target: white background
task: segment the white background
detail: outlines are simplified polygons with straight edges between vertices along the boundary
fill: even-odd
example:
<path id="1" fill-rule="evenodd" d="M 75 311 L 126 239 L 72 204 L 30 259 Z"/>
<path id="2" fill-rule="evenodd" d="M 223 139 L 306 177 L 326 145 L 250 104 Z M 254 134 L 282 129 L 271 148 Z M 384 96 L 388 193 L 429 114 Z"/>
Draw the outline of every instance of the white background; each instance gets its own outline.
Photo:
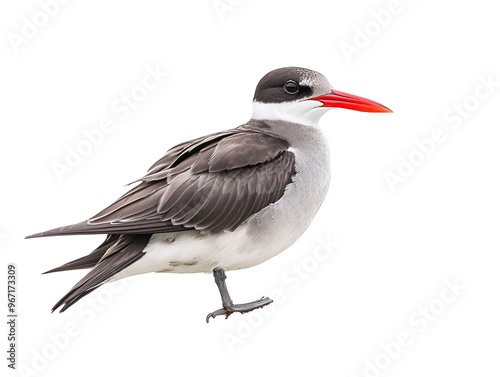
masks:
<path id="1" fill-rule="evenodd" d="M 62 5 L 16 49 L 15 36 L 21 37 L 26 20 L 44 22 L 39 1 L 3 2 L 0 11 L 2 34 L 0 67 L 2 192 L 0 225 L 2 285 L 5 289 L 7 263 L 15 262 L 18 269 L 18 367 L 25 367 L 23 375 L 46 376 L 131 375 L 215 375 L 430 376 L 497 375 L 500 331 L 499 264 L 499 141 L 500 62 L 498 10 L 491 1 L 402 1 L 395 7 L 387 1 L 220 1 L 229 8 L 216 10 L 212 1 L 73 1 Z M 84 220 L 126 192 L 123 185 L 141 176 L 169 147 L 190 138 L 239 125 L 249 119 L 255 83 L 269 70 L 292 65 L 316 69 L 328 77 L 334 88 L 378 101 L 394 110 L 394 114 L 373 114 L 333 109 L 320 122 L 331 143 L 332 183 L 328 197 L 307 233 L 287 251 L 260 266 L 228 274 L 228 286 L 237 303 L 281 292 L 282 299 L 264 311 L 205 322 L 205 314 L 220 307 L 220 299 L 211 275 L 142 274 L 110 289 L 102 287 L 76 306 L 62 314 L 50 314 L 51 306 L 78 281 L 85 271 L 40 275 L 45 271 L 90 252 L 103 238 L 99 236 L 23 240 L 28 234 Z M 64 163 L 69 148 L 75 148 L 103 118 L 110 118 L 115 126 L 74 168 L 59 179 L 53 169 L 54 162 Z M 111 107 L 112 103 L 141 84 L 149 66 L 170 73 L 124 120 Z M 412 157 L 419 165 L 391 190 L 386 178 L 388 171 L 397 176 L 400 160 Z M 415 144 L 438 132 L 446 139 L 424 157 Z M 7 337 L 2 334 L 2 376 L 6 368 Z M 402 331 L 411 339 L 402 346 L 393 345 Z M 348 57 L 341 47 L 348 44 L 358 50 Z M 328 255 L 321 244 L 341 244 Z M 453 105 L 465 106 L 467 113 L 457 117 Z M 458 284 L 457 296 L 446 290 L 447 284 Z M 430 306 L 431 322 L 418 313 Z M 497 82 L 488 90 L 480 80 Z M 363 39 L 359 30 L 372 34 Z"/>

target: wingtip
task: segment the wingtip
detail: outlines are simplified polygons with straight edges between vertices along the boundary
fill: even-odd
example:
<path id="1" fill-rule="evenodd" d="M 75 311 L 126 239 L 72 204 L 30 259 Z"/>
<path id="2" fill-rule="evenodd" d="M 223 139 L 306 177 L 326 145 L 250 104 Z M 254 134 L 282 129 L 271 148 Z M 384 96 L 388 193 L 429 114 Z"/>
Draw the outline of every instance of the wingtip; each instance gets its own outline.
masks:
<path id="1" fill-rule="evenodd" d="M 58 272 L 65 271 L 65 269 L 61 269 L 62 266 L 58 267 L 57 267 L 49 270 L 42 273 L 42 275 Z"/>
<path id="2" fill-rule="evenodd" d="M 45 232 L 41 232 L 33 234 L 28 235 L 23 238 L 25 239 L 30 239 L 35 238 L 44 237 L 48 236 L 50 231 L 43 231 Z"/>
<path id="3" fill-rule="evenodd" d="M 57 236 L 74 234 L 78 234 L 73 232 L 73 228 L 77 227 L 87 222 L 85 221 L 82 222 L 70 225 L 59 227 L 41 232 L 29 235 L 24 238 L 26 239 L 44 237 Z"/>

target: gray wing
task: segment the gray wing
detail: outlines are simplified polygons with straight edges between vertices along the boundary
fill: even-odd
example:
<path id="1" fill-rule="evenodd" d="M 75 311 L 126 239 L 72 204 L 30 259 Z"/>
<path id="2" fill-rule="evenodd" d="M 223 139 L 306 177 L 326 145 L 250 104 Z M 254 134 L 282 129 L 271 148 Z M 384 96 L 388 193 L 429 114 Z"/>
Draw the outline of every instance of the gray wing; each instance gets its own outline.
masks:
<path id="1" fill-rule="evenodd" d="M 250 216 L 268 205 L 277 201 L 283 195 L 286 185 L 290 183 L 295 172 L 295 159 L 293 153 L 289 151 L 287 142 L 274 136 L 249 128 L 240 127 L 183 143 L 171 149 L 158 161 L 153 165 L 145 176 L 140 179 L 140 183 L 108 207 L 85 222 L 30 236 L 35 237 L 69 234 L 147 234 L 195 229 L 205 233 L 217 233 L 223 231 L 233 231 Z"/>

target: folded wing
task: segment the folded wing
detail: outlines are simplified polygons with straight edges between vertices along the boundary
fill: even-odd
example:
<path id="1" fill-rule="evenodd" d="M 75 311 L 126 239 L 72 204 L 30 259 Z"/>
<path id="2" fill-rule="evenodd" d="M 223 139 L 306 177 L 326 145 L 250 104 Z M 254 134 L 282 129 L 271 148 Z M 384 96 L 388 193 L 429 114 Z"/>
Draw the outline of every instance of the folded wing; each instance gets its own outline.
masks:
<path id="1" fill-rule="evenodd" d="M 238 128 L 213 134 L 181 144 L 171 149 L 157 162 L 153 165 L 145 176 L 140 179 L 140 183 L 112 204 L 87 221 L 28 236 L 29 238 L 58 235 L 83 234 L 147 234 L 195 229 L 204 233 L 209 232 L 214 233 L 234 230 L 250 216 L 268 205 L 277 201 L 283 195 L 285 188 L 291 181 L 294 174 L 295 159 L 293 153 L 289 151 L 287 142 L 272 135 L 243 126 Z"/>

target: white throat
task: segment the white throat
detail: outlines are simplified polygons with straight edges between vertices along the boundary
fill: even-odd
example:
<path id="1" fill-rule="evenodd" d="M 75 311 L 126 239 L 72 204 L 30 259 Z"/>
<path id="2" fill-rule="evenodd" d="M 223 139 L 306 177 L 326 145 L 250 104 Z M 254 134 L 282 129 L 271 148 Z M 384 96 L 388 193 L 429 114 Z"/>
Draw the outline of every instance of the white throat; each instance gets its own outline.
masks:
<path id="1" fill-rule="evenodd" d="M 277 120 L 296 123 L 313 127 L 318 127 L 319 120 L 324 113 L 331 108 L 323 107 L 321 102 L 312 100 L 302 100 L 302 101 L 275 103 L 265 103 L 254 101 L 252 118 L 258 120 Z"/>

